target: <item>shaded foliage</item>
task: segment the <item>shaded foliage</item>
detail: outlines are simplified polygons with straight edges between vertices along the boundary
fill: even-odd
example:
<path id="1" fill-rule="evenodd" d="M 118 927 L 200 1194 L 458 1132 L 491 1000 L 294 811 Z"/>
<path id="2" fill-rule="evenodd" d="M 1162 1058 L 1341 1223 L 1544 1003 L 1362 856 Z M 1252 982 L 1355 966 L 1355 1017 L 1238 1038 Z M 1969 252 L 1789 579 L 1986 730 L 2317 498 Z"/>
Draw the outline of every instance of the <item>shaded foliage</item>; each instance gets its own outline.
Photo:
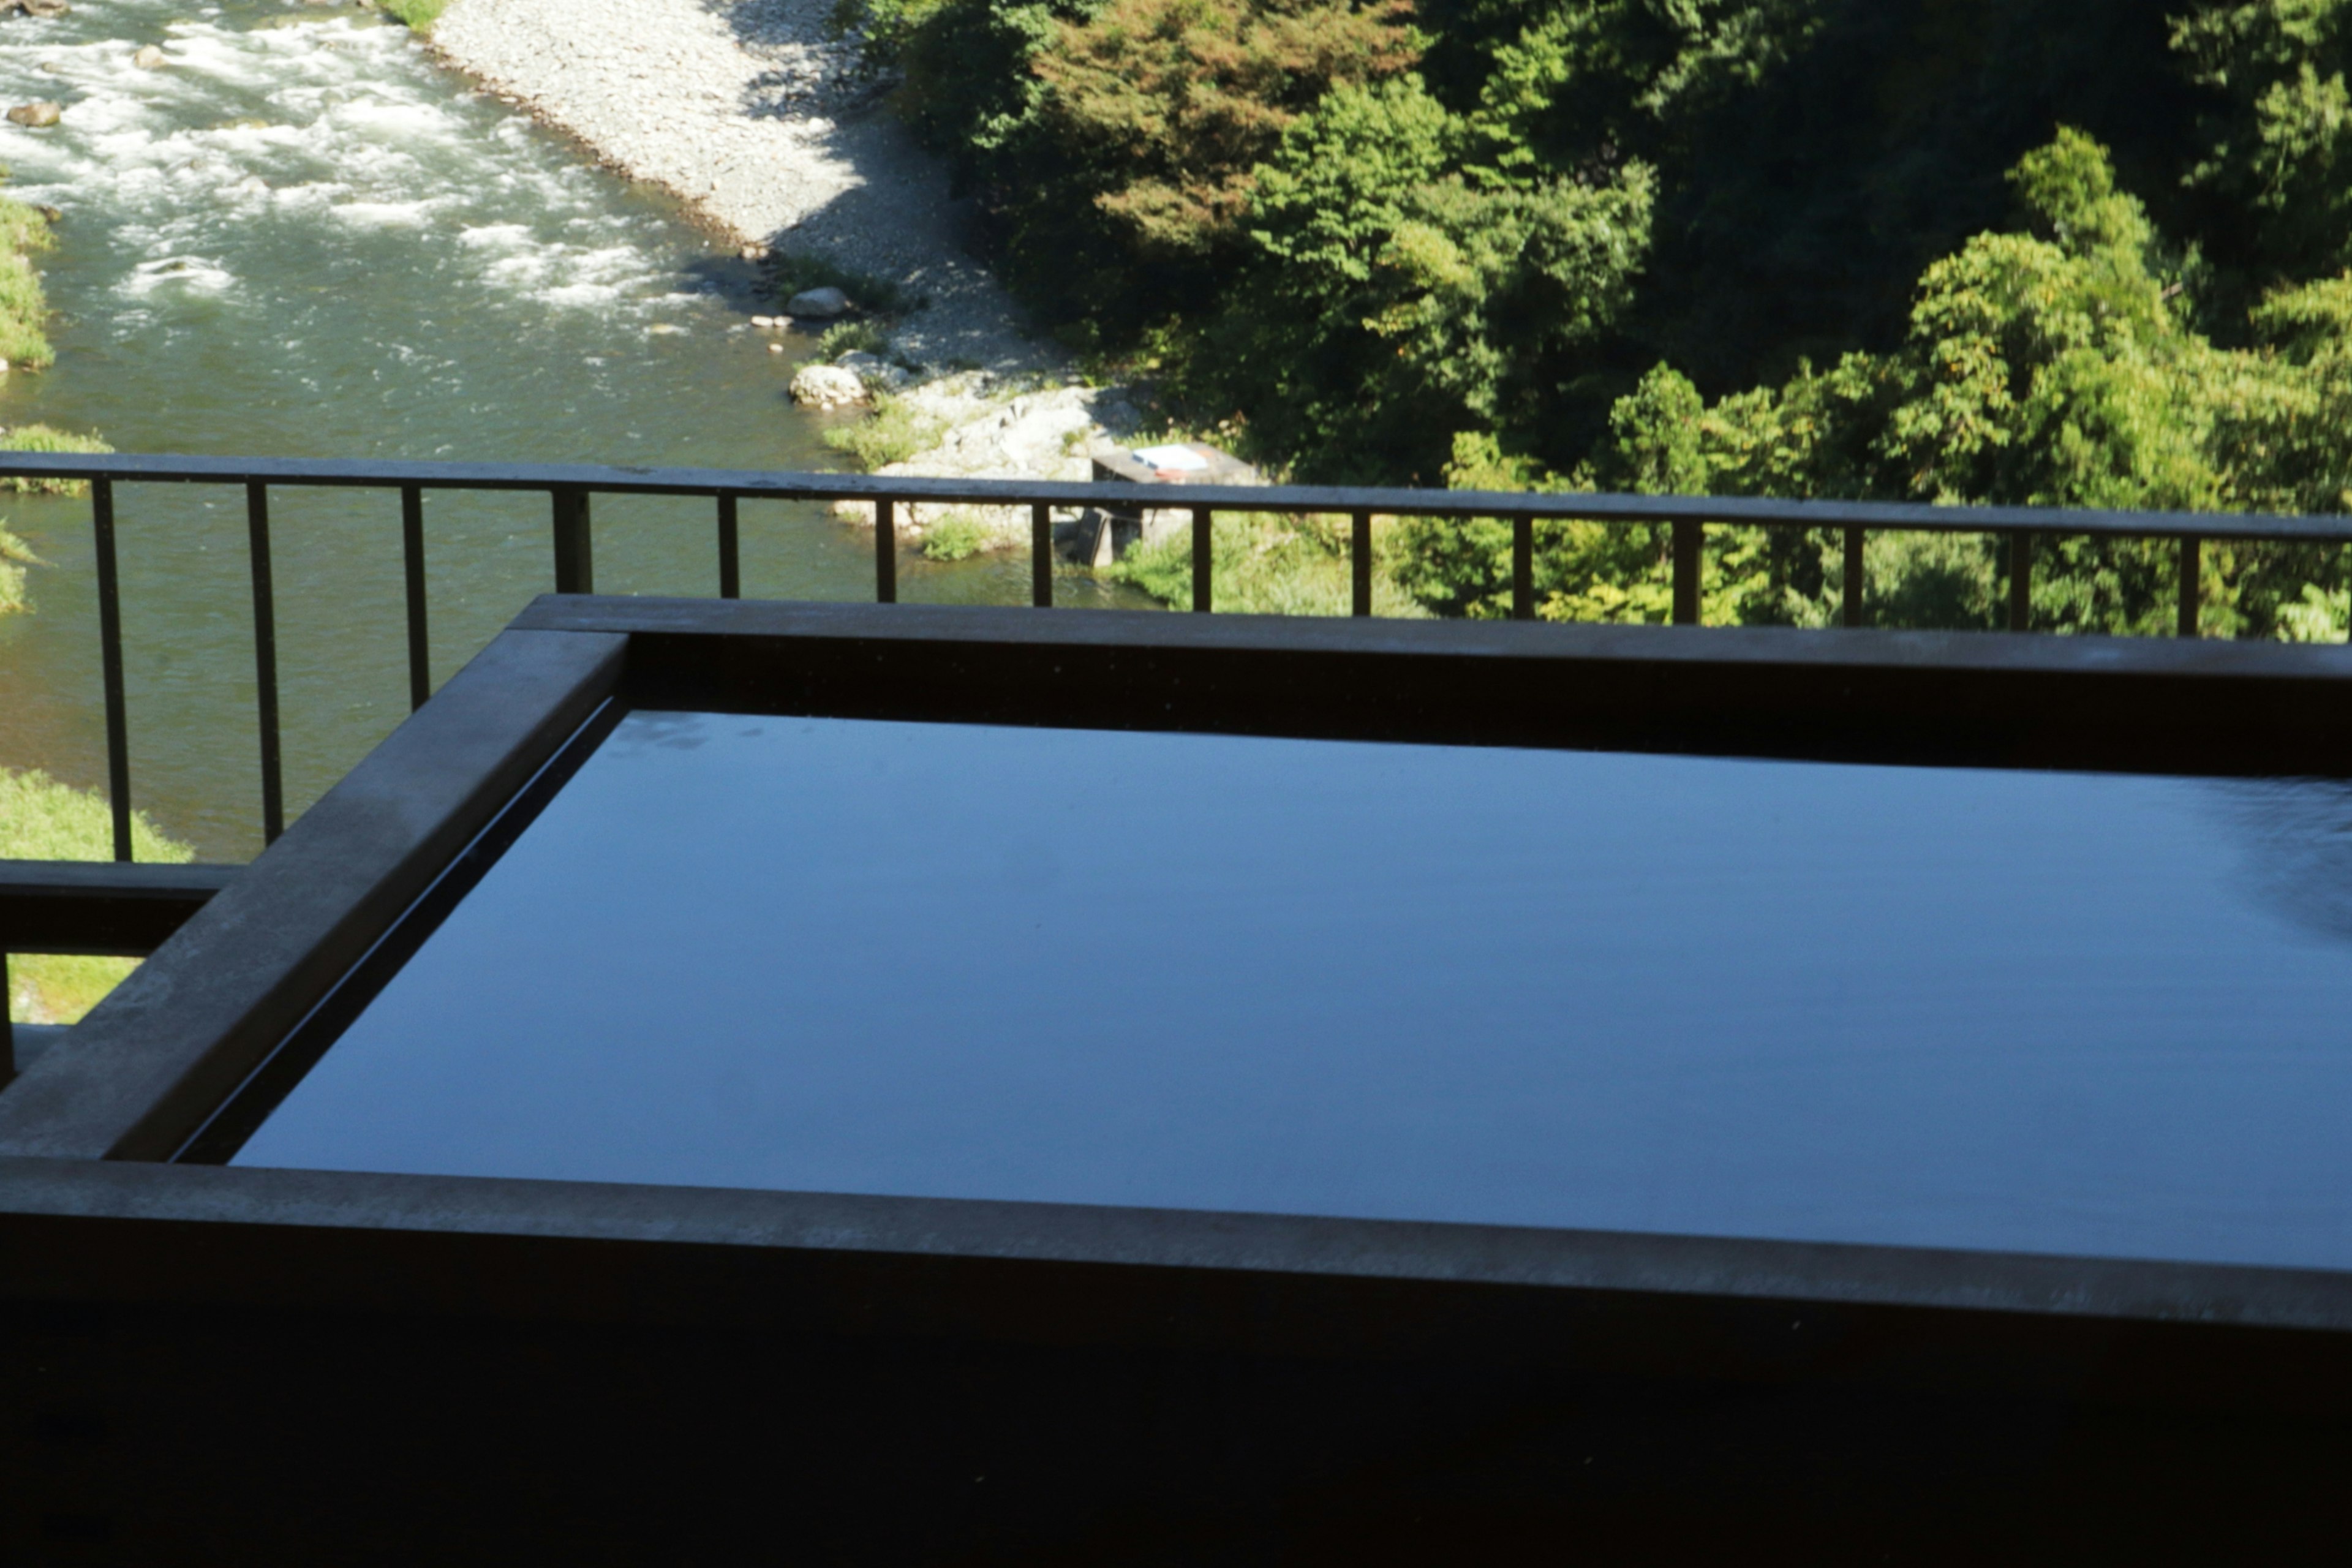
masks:
<path id="1" fill-rule="evenodd" d="M 1802 366 L 1788 382 L 1706 402 L 1680 372 L 1660 365 L 1613 411 L 1613 436 L 1581 478 L 1607 488 L 2147 510 L 2340 510 L 2347 509 L 2344 327 L 2352 279 L 2281 289 L 2251 315 L 2248 347 L 2218 348 L 2191 327 L 2176 260 L 2135 198 L 2119 191 L 2103 148 L 2071 130 L 2012 171 L 2024 226 L 1976 237 L 1921 275 L 1905 341 L 1888 353 L 1849 353 L 1827 372 Z M 2061 537 L 2036 568 L 2035 621 L 2054 629 L 2157 632 L 2169 628 L 2178 561 L 2169 543 Z M 2286 636 L 2340 636 L 2341 552 L 2279 547 L 2216 547 L 2211 629 Z M 1933 563 L 1951 589 L 1924 594 L 1888 583 L 1880 619 L 1989 622 L 1996 545 L 1986 540 L 1965 594 L 1950 574 L 1964 563 L 1947 547 Z M 1825 578 L 1768 558 L 1749 570 L 1738 619 L 1826 620 Z"/>
<path id="2" fill-rule="evenodd" d="M 2345 75 L 2352 52 L 2352 10 L 2338 0 L 2256 0 L 2250 4 L 2207 5 L 2172 19 L 2170 37 L 2198 82 L 2215 95 L 2200 120 L 2202 155 L 2185 176 L 2189 187 L 2221 198 L 2217 209 L 2230 220 L 2213 225 L 2209 243 L 2229 267 L 2271 276 L 2305 276 L 2352 262 L 2352 94 Z"/>

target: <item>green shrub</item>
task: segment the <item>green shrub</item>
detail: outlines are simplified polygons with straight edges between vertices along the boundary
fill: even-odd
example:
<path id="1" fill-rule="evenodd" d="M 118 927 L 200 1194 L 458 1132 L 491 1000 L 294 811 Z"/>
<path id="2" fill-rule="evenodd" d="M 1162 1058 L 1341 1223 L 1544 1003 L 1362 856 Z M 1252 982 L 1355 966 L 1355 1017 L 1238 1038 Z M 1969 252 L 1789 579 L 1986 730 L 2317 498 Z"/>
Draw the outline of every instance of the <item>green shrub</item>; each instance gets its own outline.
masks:
<path id="1" fill-rule="evenodd" d="M 826 331 L 820 338 L 816 346 L 816 357 L 830 362 L 850 352 L 862 352 L 880 356 L 887 355 L 889 344 L 887 335 L 875 323 L 861 321 L 838 323 Z"/>
<path id="2" fill-rule="evenodd" d="M 940 419 L 922 414 L 901 399 L 879 393 L 869 417 L 824 432 L 826 445 L 851 457 L 869 473 L 891 463 L 903 462 L 936 444 L 944 427 Z"/>
<path id="3" fill-rule="evenodd" d="M 1218 520 L 1212 539 L 1213 607 L 1219 612 L 1337 616 L 1349 615 L 1352 604 L 1351 527 L 1346 518 L 1241 515 Z M 1189 531 L 1181 531 L 1152 543 L 1138 543 L 1102 574 L 1136 587 L 1171 606 L 1189 609 L 1192 600 L 1192 542 Z M 1383 524 L 1374 531 L 1373 613 L 1381 616 L 1420 617 L 1429 613 L 1394 581 L 1395 530 Z"/>
<path id="4" fill-rule="evenodd" d="M 0 430 L 0 450 L 44 453 L 103 454 L 114 449 L 100 437 L 61 431 L 41 423 Z M 0 477 L 0 489 L 21 494 L 79 495 L 87 493 L 88 482 L 80 480 Z"/>
<path id="5" fill-rule="evenodd" d="M 0 858 L 105 860 L 112 855 L 111 818 L 108 803 L 99 794 L 71 789 L 39 771 L 0 768 Z M 69 1024 L 77 1021 L 136 966 L 135 960 L 100 957 L 33 955 L 10 958 L 8 1015 L 16 1021 L 40 1024 Z M 163 835 L 142 813 L 132 814 L 133 858 L 145 862 L 182 863 L 194 859 L 193 848 Z"/>
<path id="6" fill-rule="evenodd" d="M 922 552 L 928 559 L 949 562 L 963 560 L 988 549 L 994 542 L 993 532 L 985 522 L 971 514 L 959 511 L 946 514 L 929 526 L 924 533 Z"/>

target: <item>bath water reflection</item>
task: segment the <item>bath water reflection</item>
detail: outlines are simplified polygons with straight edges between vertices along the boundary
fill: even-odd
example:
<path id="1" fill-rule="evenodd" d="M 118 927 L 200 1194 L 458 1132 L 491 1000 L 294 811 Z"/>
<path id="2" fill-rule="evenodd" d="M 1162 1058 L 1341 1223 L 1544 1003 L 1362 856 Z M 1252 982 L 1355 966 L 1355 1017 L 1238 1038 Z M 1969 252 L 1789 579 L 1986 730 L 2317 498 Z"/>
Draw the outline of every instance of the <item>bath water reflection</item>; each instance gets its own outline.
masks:
<path id="1" fill-rule="evenodd" d="M 2267 838 L 2237 830 L 2253 799 L 2276 821 L 2342 822 L 2341 786 L 1853 765 L 643 712 L 631 716 L 245 1147 L 239 1163 L 1454 1220 L 2333 1267 L 2352 1265 L 2352 933 L 2273 896 Z"/>

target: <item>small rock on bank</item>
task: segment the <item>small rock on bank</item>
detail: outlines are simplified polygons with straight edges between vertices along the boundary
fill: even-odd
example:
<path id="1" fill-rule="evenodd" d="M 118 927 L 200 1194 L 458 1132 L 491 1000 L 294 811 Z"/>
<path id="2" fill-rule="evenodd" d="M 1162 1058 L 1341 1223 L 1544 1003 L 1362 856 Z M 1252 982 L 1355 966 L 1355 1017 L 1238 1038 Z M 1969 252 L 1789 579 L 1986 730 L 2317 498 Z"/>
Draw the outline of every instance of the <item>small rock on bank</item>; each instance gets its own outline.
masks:
<path id="1" fill-rule="evenodd" d="M 855 405 L 867 401 L 866 385 L 854 370 L 833 364 L 812 364 L 797 371 L 788 390 L 793 402 L 808 408 L 827 409 Z"/>
<path id="2" fill-rule="evenodd" d="M 806 290 L 793 296 L 786 303 L 785 310 L 788 316 L 829 319 L 848 313 L 856 307 L 842 289 L 829 286 Z"/>

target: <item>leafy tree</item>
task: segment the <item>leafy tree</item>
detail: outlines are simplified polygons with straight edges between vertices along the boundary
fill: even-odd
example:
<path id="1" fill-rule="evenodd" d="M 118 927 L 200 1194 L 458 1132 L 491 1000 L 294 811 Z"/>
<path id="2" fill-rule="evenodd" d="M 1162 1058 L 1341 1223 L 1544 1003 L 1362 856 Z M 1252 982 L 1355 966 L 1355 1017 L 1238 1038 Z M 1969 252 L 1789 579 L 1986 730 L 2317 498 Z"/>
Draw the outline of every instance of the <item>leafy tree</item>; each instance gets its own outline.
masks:
<path id="1" fill-rule="evenodd" d="M 1202 254 L 1231 236 L 1254 188 L 1255 166 L 1274 151 L 1283 132 L 1329 90 L 1397 74 L 1414 64 L 1421 44 L 1408 23 L 1408 0 L 1114 0 L 1084 21 L 1061 21 L 1033 58 L 1033 69 L 1045 88 L 1045 112 L 1061 134 L 1097 149 L 1114 182 L 1093 199 L 1149 248 Z"/>
<path id="2" fill-rule="evenodd" d="M 2105 150 L 2076 131 L 2021 160 L 2011 177 L 2028 221 L 2023 231 L 1980 235 L 1922 275 L 1906 342 L 1889 355 L 1847 354 L 1834 369 L 1705 404 L 1683 376 L 1661 366 L 1616 410 L 1616 440 L 1597 453 L 1591 479 L 1612 488 L 2157 510 L 2340 509 L 2352 471 L 2352 405 L 2341 401 L 2352 385 L 2352 279 L 2280 292 L 2254 313 L 2255 348 L 2219 350 L 2188 326 L 2178 268 L 2139 203 L 2118 188 Z M 2158 631 L 2168 626 L 2177 567 L 2167 544 L 2082 538 L 2057 540 L 2035 576 L 2036 623 L 2065 629 Z M 2310 586 L 2326 598 L 2342 568 L 2314 551 L 2221 549 L 2215 562 L 2222 629 L 2316 636 Z M 1891 614 L 1987 618 L 1997 557 L 1989 540 L 1965 593 L 1954 594 L 1952 552 L 1902 545 L 1897 557 L 1948 580 L 1936 592 L 1913 592 L 1901 577 L 1872 585 Z M 1769 549 L 1753 558 L 1739 619 L 1821 617 L 1825 574 L 1802 561 L 1776 561 Z"/>
<path id="3" fill-rule="evenodd" d="M 1570 521 L 1536 524 L 1533 589 L 1539 613 L 1551 619 L 1664 622 L 1672 610 L 1668 531 L 1659 527 Z M 1417 602 L 1441 615 L 1501 619 L 1511 612 L 1512 529 L 1497 520 L 1402 519 L 1396 542 L 1396 580 Z M 1562 490 L 1570 486 L 1526 459 L 1507 454 L 1492 436 L 1466 432 L 1456 438 L 1448 474 L 1459 488 L 1509 491 Z"/>
<path id="4" fill-rule="evenodd" d="M 1294 455 L 1303 474 L 1335 477 L 1440 476 L 1455 432 L 1511 424 L 1538 408 L 1626 302 L 1646 244 L 1651 186 L 1647 168 L 1633 164 L 1599 185 L 1559 177 L 1522 179 L 1462 162 L 1469 129 L 1412 78 L 1337 91 L 1286 133 L 1274 159 L 1260 170 L 1249 222 L 1255 262 L 1195 363 L 1187 385 L 1196 397 L 1227 399 L 1252 409 L 1256 447 Z"/>

